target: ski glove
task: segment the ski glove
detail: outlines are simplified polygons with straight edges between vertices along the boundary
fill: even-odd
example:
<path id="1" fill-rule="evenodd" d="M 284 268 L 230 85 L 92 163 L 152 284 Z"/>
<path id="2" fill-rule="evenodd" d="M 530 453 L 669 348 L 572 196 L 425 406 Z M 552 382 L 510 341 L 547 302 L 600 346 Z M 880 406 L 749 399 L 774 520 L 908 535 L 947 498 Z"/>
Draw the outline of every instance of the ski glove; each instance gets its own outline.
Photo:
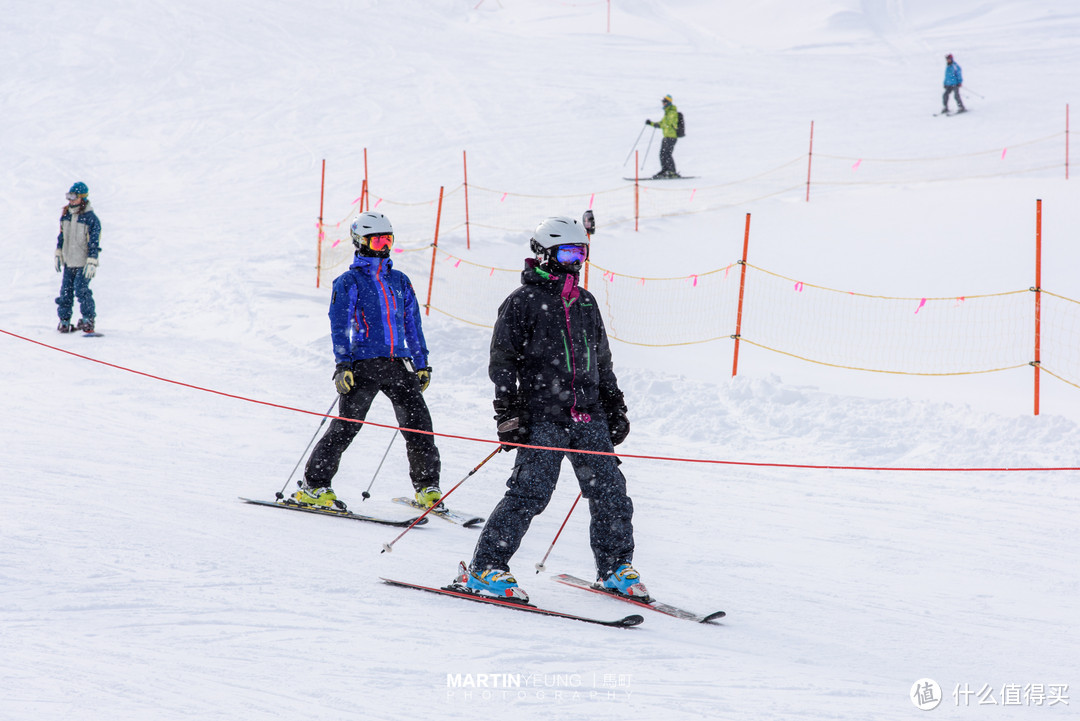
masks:
<path id="1" fill-rule="evenodd" d="M 493 403 L 496 414 L 494 418 L 497 424 L 497 432 L 499 440 L 504 444 L 524 444 L 528 442 L 529 436 L 528 424 L 529 414 L 515 399 L 496 398 Z M 504 445 L 500 448 L 507 451 L 514 450 L 517 446 L 509 445 Z"/>
<path id="2" fill-rule="evenodd" d="M 83 269 L 84 278 L 88 281 L 95 277 L 98 266 L 98 258 L 88 258 Z"/>
<path id="3" fill-rule="evenodd" d="M 430 384 L 431 380 L 431 373 L 432 369 L 430 366 L 415 371 L 420 384 L 421 393 L 422 392 L 426 391 Z"/>
<path id="4" fill-rule="evenodd" d="M 61 272 L 63 265 L 63 254 L 61 249 L 57 248 L 55 252 L 55 268 L 56 272 Z"/>
<path id="5" fill-rule="evenodd" d="M 646 125 L 653 125 L 653 123 L 650 119 L 646 119 L 645 122 Z"/>
<path id="6" fill-rule="evenodd" d="M 630 424 L 627 414 L 627 410 L 622 393 L 617 394 L 603 401 L 603 405 L 609 428 L 609 433 L 613 446 L 619 446 L 629 434 Z"/>
<path id="7" fill-rule="evenodd" d="M 342 395 L 348 394 L 356 385 L 352 370 L 348 364 L 342 364 L 337 367 L 336 373 L 333 378 L 337 392 Z"/>

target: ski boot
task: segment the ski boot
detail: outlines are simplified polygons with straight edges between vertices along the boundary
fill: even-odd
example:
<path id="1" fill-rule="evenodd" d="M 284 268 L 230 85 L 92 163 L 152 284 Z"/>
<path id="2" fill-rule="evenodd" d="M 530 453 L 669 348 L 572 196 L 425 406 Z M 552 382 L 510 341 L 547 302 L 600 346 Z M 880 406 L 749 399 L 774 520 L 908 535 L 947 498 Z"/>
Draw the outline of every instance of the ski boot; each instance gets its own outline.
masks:
<path id="1" fill-rule="evenodd" d="M 529 598 L 526 592 L 518 586 L 516 579 L 507 571 L 495 569 L 488 569 L 477 574 L 468 570 L 464 563 L 460 563 L 458 574 L 451 586 L 459 590 L 464 590 L 480 596 L 522 603 L 528 603 Z"/>
<path id="2" fill-rule="evenodd" d="M 70 333 L 75 331 L 76 327 L 70 324 L 69 319 L 61 319 L 56 329 L 61 333 Z"/>
<path id="3" fill-rule="evenodd" d="M 429 486 L 415 492 L 415 500 L 418 505 L 425 509 L 434 507 L 433 513 L 446 513 L 446 507 L 440 500 L 442 496 L 441 490 L 436 486 Z"/>
<path id="4" fill-rule="evenodd" d="M 74 328 L 85 333 L 94 333 L 95 322 L 94 319 L 88 319 L 82 318 Z"/>
<path id="5" fill-rule="evenodd" d="M 647 589 L 641 581 L 638 573 L 630 564 L 624 563 L 606 578 L 600 580 L 598 584 L 602 588 L 614 591 L 620 595 L 627 596 L 646 601 L 650 601 Z"/>
<path id="6" fill-rule="evenodd" d="M 328 486 L 320 487 L 307 486 L 304 481 L 298 481 L 299 491 L 292 493 L 292 499 L 300 505 L 322 507 L 334 510 L 347 511 L 346 505 L 338 499 L 332 488 Z"/>

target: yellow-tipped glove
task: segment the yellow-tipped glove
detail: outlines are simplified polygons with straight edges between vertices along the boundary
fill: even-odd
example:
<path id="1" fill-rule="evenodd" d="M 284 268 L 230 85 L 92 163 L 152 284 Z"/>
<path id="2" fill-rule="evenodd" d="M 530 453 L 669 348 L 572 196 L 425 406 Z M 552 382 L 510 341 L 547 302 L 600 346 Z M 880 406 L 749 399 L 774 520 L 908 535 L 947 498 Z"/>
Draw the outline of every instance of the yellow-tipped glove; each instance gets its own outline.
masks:
<path id="1" fill-rule="evenodd" d="M 426 391 L 430 384 L 431 380 L 431 367 L 427 367 L 415 371 L 420 384 L 420 388 L 422 392 Z"/>
<path id="2" fill-rule="evenodd" d="M 348 394 L 356 385 L 352 370 L 347 366 L 339 367 L 334 376 L 334 382 L 337 392 L 342 395 Z"/>

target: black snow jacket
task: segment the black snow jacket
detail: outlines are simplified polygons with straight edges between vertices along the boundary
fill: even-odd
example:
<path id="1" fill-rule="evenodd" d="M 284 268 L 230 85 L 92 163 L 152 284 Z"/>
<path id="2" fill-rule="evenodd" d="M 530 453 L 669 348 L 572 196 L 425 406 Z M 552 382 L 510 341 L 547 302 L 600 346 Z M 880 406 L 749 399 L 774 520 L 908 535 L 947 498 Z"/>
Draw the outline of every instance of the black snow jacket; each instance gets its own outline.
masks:
<path id="1" fill-rule="evenodd" d="M 490 347 L 489 376 L 495 385 L 495 408 L 513 406 L 526 411 L 533 421 L 543 419 L 567 426 L 577 414 L 592 414 L 622 403 L 622 397 L 612 366 L 612 359 L 604 324 L 595 297 L 577 285 L 577 276 L 567 273 L 551 274 L 534 259 L 526 259 L 522 278 L 522 286 L 509 295 L 499 308 Z"/>

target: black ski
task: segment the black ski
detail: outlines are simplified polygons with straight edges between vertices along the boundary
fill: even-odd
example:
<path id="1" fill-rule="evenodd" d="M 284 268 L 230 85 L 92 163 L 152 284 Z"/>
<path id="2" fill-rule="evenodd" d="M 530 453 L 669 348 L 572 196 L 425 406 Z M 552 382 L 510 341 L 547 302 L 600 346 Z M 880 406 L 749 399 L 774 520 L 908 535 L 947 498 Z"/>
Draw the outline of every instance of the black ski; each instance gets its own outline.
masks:
<path id="1" fill-rule="evenodd" d="M 554 581 L 573 587 L 612 597 L 671 616 L 700 623 L 708 623 L 726 616 L 726 612 L 718 611 L 705 615 L 698 614 L 660 602 L 654 599 L 647 601 L 626 596 L 618 593 L 611 589 L 606 589 L 584 580 L 568 574 L 561 574 L 552 577 Z"/>
<path id="2" fill-rule="evenodd" d="M 428 515 L 438 517 L 450 522 L 467 528 L 471 528 L 483 523 L 486 518 L 475 516 L 470 516 L 462 514 L 447 509 L 443 511 L 434 510 Z M 393 502 L 408 506 L 414 509 L 424 511 L 426 509 L 418 504 L 415 500 L 407 497 L 392 498 Z"/>
<path id="3" fill-rule="evenodd" d="M 701 176 L 685 176 L 663 177 L 656 178 L 650 176 L 640 178 L 624 177 L 623 180 L 634 182 L 632 181 L 644 182 L 648 181 L 669 180 L 696 179 Z"/>
<path id="4" fill-rule="evenodd" d="M 524 602 L 506 601 L 495 598 L 483 596 L 468 591 L 464 591 L 451 587 L 434 587 L 383 578 L 379 578 L 384 582 L 391 585 L 415 589 L 501 607 L 514 609 L 542 615 L 558 617 L 606 626 L 615 627 L 631 627 L 640 624 L 644 621 L 643 617 L 635 614 L 611 621 L 572 614 L 538 607 Z"/>
<path id="5" fill-rule="evenodd" d="M 240 497 L 242 501 L 251 504 L 266 506 L 327 516 L 345 518 L 359 521 L 363 521 L 385 525 L 404 527 L 412 525 L 416 518 L 401 520 L 389 519 L 353 513 L 346 510 L 342 510 L 320 507 L 301 505 L 291 501 L 270 501 L 258 500 Z M 427 523 L 427 518 L 423 518 L 415 525 L 422 525 Z"/>

